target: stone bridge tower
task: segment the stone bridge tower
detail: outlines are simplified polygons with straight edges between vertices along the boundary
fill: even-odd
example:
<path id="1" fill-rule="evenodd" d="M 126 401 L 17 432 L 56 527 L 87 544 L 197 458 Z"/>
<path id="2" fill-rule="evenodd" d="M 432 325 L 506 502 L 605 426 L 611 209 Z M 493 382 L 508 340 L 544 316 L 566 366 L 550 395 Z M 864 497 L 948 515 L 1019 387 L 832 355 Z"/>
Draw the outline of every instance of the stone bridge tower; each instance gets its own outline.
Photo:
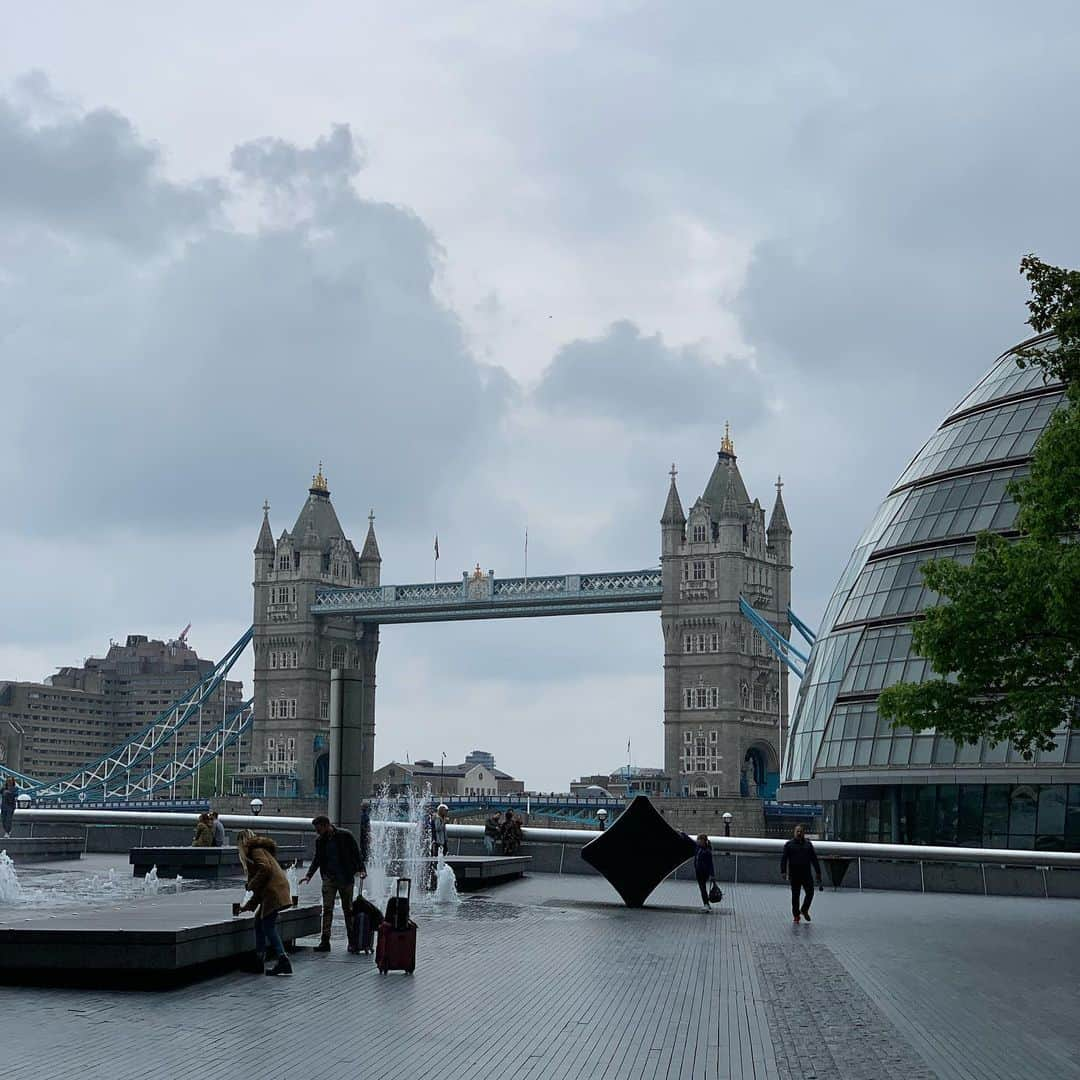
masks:
<path id="1" fill-rule="evenodd" d="M 787 739 L 788 695 L 786 671 L 780 674 L 776 658 L 738 608 L 741 595 L 787 638 L 791 634 L 787 613 L 790 600 L 791 532 L 777 479 L 777 494 L 768 525 L 758 499 L 750 499 L 739 470 L 727 427 L 708 485 L 685 516 L 677 489 L 675 466 L 661 522 L 663 595 L 661 614 L 665 653 L 664 764 L 675 794 L 715 798 L 737 794 L 770 797 L 775 793 L 780 773 L 780 730 Z"/>
<path id="2" fill-rule="evenodd" d="M 251 764 L 241 779 L 246 793 L 255 795 L 325 797 L 328 783 L 330 671 L 334 668 L 363 673 L 368 716 L 374 717 L 375 672 L 378 648 L 378 625 L 358 623 L 351 617 L 314 617 L 310 612 L 318 586 L 379 586 L 381 561 L 371 514 L 366 538 L 360 554 L 342 530 L 320 465 L 292 531 L 283 531 L 275 542 L 270 526 L 268 505 L 263 505 L 264 517 L 254 553 L 254 673 L 255 713 Z"/>

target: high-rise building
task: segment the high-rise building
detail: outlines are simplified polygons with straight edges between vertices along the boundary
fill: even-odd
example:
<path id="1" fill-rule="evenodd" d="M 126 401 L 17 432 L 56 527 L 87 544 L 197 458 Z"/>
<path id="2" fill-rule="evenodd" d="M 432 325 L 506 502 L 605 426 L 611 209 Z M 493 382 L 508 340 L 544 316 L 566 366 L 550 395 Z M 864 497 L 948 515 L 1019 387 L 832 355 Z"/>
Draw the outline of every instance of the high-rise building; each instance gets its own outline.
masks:
<path id="1" fill-rule="evenodd" d="M 264 518 L 254 553 L 255 570 L 254 593 L 255 712 L 251 760 L 236 788 L 246 793 L 281 797 L 326 795 L 329 775 L 329 704 L 331 668 L 374 673 L 379 631 L 376 624 L 355 624 L 352 616 L 317 618 L 310 613 L 318 586 L 379 586 L 381 559 L 371 514 L 363 548 L 359 553 L 344 532 L 331 501 L 329 487 L 320 467 L 293 527 L 274 540 L 269 523 L 269 507 L 264 505 Z M 374 716 L 374 678 L 370 678 L 365 691 Z"/>
<path id="2" fill-rule="evenodd" d="M 66 666 L 40 683 L 7 681 L 0 683 L 0 762 L 40 780 L 60 778 L 97 759 L 150 723 L 209 672 L 215 663 L 200 657 L 182 638 L 171 641 L 152 640 L 144 635 L 129 635 L 123 645 L 112 643 L 104 658 L 88 658 L 82 667 Z M 230 680 L 213 694 L 202 709 L 208 723 L 239 708 L 242 698 L 242 683 Z"/>
<path id="3" fill-rule="evenodd" d="M 763 639 L 739 611 L 742 597 L 785 638 L 790 636 L 791 531 L 778 482 L 776 497 L 768 523 L 758 499 L 751 499 L 740 474 L 732 441 L 727 429 L 706 489 L 684 515 L 673 466 L 670 487 L 661 521 L 663 598 L 661 615 L 664 640 L 664 773 L 672 779 L 676 794 L 704 797 L 739 794 L 771 798 L 778 785 L 781 734 L 786 728 L 788 704 L 787 679 Z"/>

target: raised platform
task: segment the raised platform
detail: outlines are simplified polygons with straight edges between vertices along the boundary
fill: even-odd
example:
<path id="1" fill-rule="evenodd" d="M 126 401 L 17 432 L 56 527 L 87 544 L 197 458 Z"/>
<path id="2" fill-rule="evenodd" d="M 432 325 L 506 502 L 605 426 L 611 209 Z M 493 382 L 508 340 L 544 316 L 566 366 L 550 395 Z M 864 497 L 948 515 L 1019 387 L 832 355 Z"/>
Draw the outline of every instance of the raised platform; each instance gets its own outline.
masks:
<path id="1" fill-rule="evenodd" d="M 457 886 L 462 891 L 471 891 L 521 877 L 532 861 L 531 857 L 525 856 L 450 855 L 445 857 L 445 862 L 453 869 Z"/>
<path id="2" fill-rule="evenodd" d="M 21 864 L 80 859 L 85 849 L 85 838 L 80 836 L 68 837 L 9 837 L 0 839 L 0 851 L 5 850 L 15 864 Z"/>
<path id="3" fill-rule="evenodd" d="M 135 876 L 143 877 L 156 865 L 158 878 L 173 879 L 177 877 L 200 880 L 244 877 L 237 847 L 186 847 L 139 847 L 130 849 L 129 858 Z M 302 865 L 306 856 L 304 847 L 278 846 L 277 857 L 283 867 L 293 864 Z"/>
<path id="4" fill-rule="evenodd" d="M 255 948 L 254 917 L 249 913 L 233 918 L 230 905 L 240 894 L 231 890 L 200 890 L 185 894 L 144 898 L 106 907 L 16 908 L 0 910 L 0 980 L 9 983 L 35 982 L 90 983 L 98 988 L 135 982 L 166 983 L 181 981 L 240 964 Z M 319 933 L 322 908 L 316 903 L 283 910 L 278 917 L 278 930 L 287 946 L 299 937 Z"/>

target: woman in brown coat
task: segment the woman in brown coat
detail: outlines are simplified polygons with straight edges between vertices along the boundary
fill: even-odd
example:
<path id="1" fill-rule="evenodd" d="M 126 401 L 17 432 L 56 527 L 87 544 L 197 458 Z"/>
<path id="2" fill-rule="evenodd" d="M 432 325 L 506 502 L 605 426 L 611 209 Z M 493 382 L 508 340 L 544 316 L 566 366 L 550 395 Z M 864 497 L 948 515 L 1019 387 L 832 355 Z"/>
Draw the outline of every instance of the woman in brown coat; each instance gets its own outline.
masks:
<path id="1" fill-rule="evenodd" d="M 213 828 L 209 814 L 205 813 L 199 815 L 193 840 L 191 846 L 213 846 Z"/>
<path id="2" fill-rule="evenodd" d="M 237 836 L 237 846 L 247 877 L 246 886 L 253 896 L 242 909 L 255 911 L 256 952 L 261 961 L 277 958 L 274 967 L 266 969 L 266 975 L 292 974 L 292 969 L 276 927 L 278 911 L 291 905 L 291 889 L 287 878 L 276 858 L 276 844 L 270 837 L 257 835 L 250 830 L 242 830 Z"/>

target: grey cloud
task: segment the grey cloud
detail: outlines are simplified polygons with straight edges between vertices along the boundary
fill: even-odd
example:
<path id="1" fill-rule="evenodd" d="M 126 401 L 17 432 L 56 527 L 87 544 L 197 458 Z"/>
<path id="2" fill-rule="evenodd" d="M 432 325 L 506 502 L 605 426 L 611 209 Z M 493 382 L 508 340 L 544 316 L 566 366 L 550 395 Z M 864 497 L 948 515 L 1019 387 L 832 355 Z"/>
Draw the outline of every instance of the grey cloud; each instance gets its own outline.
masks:
<path id="1" fill-rule="evenodd" d="M 536 401 L 549 410 L 608 417 L 630 424 L 643 423 L 655 428 L 677 425 L 717 425 L 725 415 L 738 414 L 747 425 L 761 418 L 767 393 L 763 379 L 747 364 L 729 360 L 720 365 L 712 360 L 701 345 L 669 346 L 660 334 L 646 336 L 631 322 L 624 320 L 613 324 L 602 338 L 573 341 L 561 348 L 542 376 L 535 392 Z"/>
<path id="2" fill-rule="evenodd" d="M 245 181 L 272 188 L 305 177 L 305 189 L 289 225 L 267 224 L 252 231 L 206 226 L 165 259 L 149 259 L 136 252 L 102 261 L 103 248 L 70 227 L 58 240 L 75 251 L 70 260 L 53 261 L 45 234 L 19 248 L 0 249 L 0 272 L 9 278 L 8 301 L 0 311 L 0 362 L 11 373 L 11 417 L 0 436 L 8 491 L 33 511 L 23 523 L 28 533 L 54 534 L 77 520 L 84 531 L 135 529 L 204 534 L 254 522 L 263 494 L 282 498 L 289 524 L 314 468 L 323 459 L 335 494 L 346 506 L 399 505 L 399 526 L 427 519 L 427 506 L 447 479 L 480 455 L 516 389 L 503 370 L 475 363 L 456 318 L 432 293 L 440 249 L 424 222 L 406 210 L 362 199 L 344 182 L 359 162 L 348 128 L 340 127 L 310 148 L 261 144 L 240 154 Z M 150 175 L 157 152 L 138 142 L 123 117 L 72 120 L 72 129 L 126 132 L 131 157 Z M 25 127 L 26 160 L 47 174 L 54 132 Z M 20 464 L 35 460 L 33 476 Z"/>
<path id="3" fill-rule="evenodd" d="M 311 147 L 299 147 L 280 138 L 265 137 L 239 145 L 233 150 L 230 161 L 232 168 L 245 180 L 294 190 L 300 183 L 343 184 L 360 172 L 364 163 L 364 153 L 347 124 L 334 124 L 328 136 L 320 137 Z"/>
<path id="4" fill-rule="evenodd" d="M 153 250 L 172 237 L 209 222 L 222 202 L 222 187 L 214 181 L 180 185 L 163 178 L 161 151 L 142 139 L 128 119 L 106 108 L 36 121 L 30 108 L 10 98 L 0 100 L 0 216 L 10 230 L 33 222 L 58 232 L 102 238 L 139 251 Z M 20 83 L 19 100 L 35 94 L 45 97 L 48 88 L 39 77 Z M 56 100 L 48 97 L 43 103 L 54 113 Z"/>

